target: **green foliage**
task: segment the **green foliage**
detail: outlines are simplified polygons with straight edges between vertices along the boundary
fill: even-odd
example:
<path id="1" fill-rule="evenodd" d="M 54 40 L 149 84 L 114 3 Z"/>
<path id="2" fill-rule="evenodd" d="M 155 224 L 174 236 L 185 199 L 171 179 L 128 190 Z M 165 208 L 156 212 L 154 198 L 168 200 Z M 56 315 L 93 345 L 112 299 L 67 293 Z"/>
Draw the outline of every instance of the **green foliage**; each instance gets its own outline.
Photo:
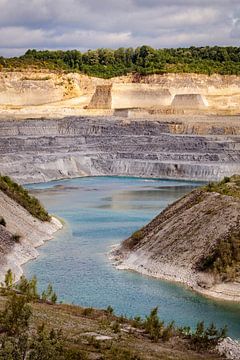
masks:
<path id="1" fill-rule="evenodd" d="M 14 275 L 11 270 L 10 268 L 5 275 L 5 279 L 4 282 L 5 286 L 7 289 L 11 289 L 13 286 L 15 276 Z"/>
<path id="2" fill-rule="evenodd" d="M 121 347 L 112 346 L 108 354 L 105 358 L 106 360 L 110 359 L 109 360 L 115 359 L 113 360 L 141 360 L 141 359 L 138 354 L 133 353 L 130 351 L 129 350 L 120 348 Z"/>
<path id="3" fill-rule="evenodd" d="M 2 191 L 26 209 L 30 214 L 39 219 L 43 221 L 50 221 L 50 217 L 49 215 L 40 203 L 39 200 L 34 197 L 29 195 L 28 191 L 25 189 L 20 185 L 11 180 L 8 176 L 0 176 L 0 190 Z"/>
<path id="4" fill-rule="evenodd" d="M 149 316 L 147 316 L 144 325 L 145 329 L 150 336 L 151 340 L 155 341 L 156 342 L 159 340 L 162 335 L 163 328 L 164 326 L 164 322 L 159 320 L 158 313 L 158 307 L 152 309 Z"/>
<path id="5" fill-rule="evenodd" d="M 5 275 L 5 279 L 4 284 L 1 284 L 2 288 L 2 294 L 4 295 L 8 295 L 14 292 L 16 292 L 26 297 L 27 301 L 29 301 L 40 300 L 40 296 L 38 293 L 37 283 L 37 279 L 34 275 L 29 281 L 23 274 L 18 282 L 19 283 L 14 284 L 14 281 L 15 277 L 11 270 L 9 269 Z M 50 302 L 54 304 L 57 302 L 57 296 L 53 289 L 52 285 L 50 284 L 49 284 L 46 290 L 43 291 L 41 296 L 41 300 L 45 302 Z"/>
<path id="6" fill-rule="evenodd" d="M 137 230 L 139 231 L 135 231 L 131 236 L 134 242 L 136 242 L 140 241 L 143 237 L 144 235 L 142 230 Z"/>
<path id="7" fill-rule="evenodd" d="M 145 323 L 143 319 L 139 316 L 135 316 L 132 320 L 132 326 L 136 328 L 143 328 Z"/>
<path id="8" fill-rule="evenodd" d="M 37 287 L 37 279 L 34 275 L 33 278 L 29 280 L 23 275 L 22 275 L 19 282 L 16 284 L 15 289 L 16 289 L 21 293 L 27 297 L 28 301 L 36 299 L 40 299 L 39 298 Z"/>
<path id="9" fill-rule="evenodd" d="M 82 314 L 85 316 L 89 316 L 92 315 L 93 311 L 93 309 L 91 306 L 90 308 L 86 308 L 84 309 Z"/>
<path id="10" fill-rule="evenodd" d="M 114 309 L 109 305 L 106 310 L 109 315 L 113 315 L 114 313 Z"/>
<path id="11" fill-rule="evenodd" d="M 194 349 L 200 350 L 201 349 L 207 349 L 215 347 L 222 339 L 226 337 L 227 333 L 227 327 L 222 328 L 218 330 L 214 324 L 210 324 L 206 329 L 204 322 L 202 321 L 197 324 L 195 331 L 190 335 L 191 343 Z"/>
<path id="12" fill-rule="evenodd" d="M 233 229 L 231 233 L 226 238 L 221 240 L 214 249 L 213 253 L 200 261 L 198 267 L 200 271 L 208 271 L 212 272 L 216 275 L 220 276 L 223 281 L 228 280 L 233 280 L 240 275 L 240 231 L 237 229 Z"/>
<path id="13" fill-rule="evenodd" d="M 27 305 L 26 297 L 22 296 L 18 296 L 13 292 L 7 301 L 6 306 L 0 318 L 0 322 L 2 330 L 8 335 L 18 335 L 22 333 L 27 329 L 29 325 L 29 321 L 31 314 L 31 310 L 28 304 Z"/>
<path id="14" fill-rule="evenodd" d="M 82 354 L 84 353 L 78 349 L 66 349 L 64 352 L 64 359 L 67 360 L 85 360 L 87 359 L 85 355 L 86 354 Z"/>
<path id="15" fill-rule="evenodd" d="M 233 280 L 240 275 L 240 232 L 238 228 L 232 228 L 230 232 L 223 238 L 219 242 L 208 256 L 202 258 L 197 266 L 200 271 L 207 271 L 211 272 L 219 277 L 224 281 L 229 280 Z M 240 176 L 236 175 L 230 177 L 225 177 L 222 181 L 218 182 L 211 182 L 203 188 L 204 191 L 211 192 L 215 192 L 223 195 L 230 196 L 237 198 L 240 198 Z M 206 214 L 210 215 L 214 213 L 215 209 L 210 209 Z"/>
<path id="16" fill-rule="evenodd" d="M 38 327 L 36 335 L 31 338 L 30 347 L 30 351 L 28 356 L 28 360 L 47 360 L 64 359 L 63 354 L 63 344 L 62 335 L 61 331 L 54 331 L 53 329 L 49 332 L 45 329 L 45 325 L 43 324 Z"/>
<path id="17" fill-rule="evenodd" d="M 55 304 L 57 301 L 57 296 L 55 292 L 54 293 L 53 288 L 51 284 L 48 284 L 48 285 L 47 289 L 42 292 L 41 299 L 44 301 L 49 301 Z"/>
<path id="18" fill-rule="evenodd" d="M 30 326 L 30 321 L 32 313 L 31 307 L 28 303 L 28 297 L 24 295 L 19 295 L 13 291 L 8 294 L 8 299 L 6 303 L 5 308 L 0 314 L 0 359 L 5 360 L 57 360 L 65 360 L 84 359 L 84 358 L 79 351 L 74 353 L 63 347 L 63 339 L 61 331 L 55 331 L 54 329 L 47 331 L 44 324 L 38 327 L 36 331 Z M 23 277 L 22 278 L 19 286 L 24 293 L 29 292 L 29 283 L 31 283 L 32 285 L 31 289 L 36 289 L 36 279 L 34 278 L 29 282 Z M 77 353 L 79 357 L 77 358 Z"/>
<path id="19" fill-rule="evenodd" d="M 4 218 L 2 217 L 0 217 L 0 225 L 4 226 L 5 228 L 6 226 L 6 222 Z"/>
<path id="20" fill-rule="evenodd" d="M 219 193 L 223 195 L 231 196 L 235 197 L 240 198 L 240 176 L 236 175 L 235 175 L 231 177 L 225 177 L 222 181 L 218 182 L 211 182 L 203 188 L 206 191 L 211 192 L 215 192 Z"/>
<path id="21" fill-rule="evenodd" d="M 50 301 L 54 304 L 56 304 L 57 300 L 57 296 L 55 292 L 53 292 L 50 298 Z"/>
<path id="22" fill-rule="evenodd" d="M 170 324 L 165 327 L 164 328 L 162 332 L 162 337 L 161 337 L 163 341 L 169 341 L 170 339 L 174 334 L 175 328 L 174 329 L 174 324 L 173 320 Z"/>
<path id="23" fill-rule="evenodd" d="M 182 48 L 156 49 L 146 45 L 134 49 L 132 48 L 120 48 L 116 50 L 102 48 L 94 50 L 89 50 L 83 54 L 77 50 L 70 50 L 66 51 L 58 50 L 54 51 L 44 50 L 38 51 L 34 49 L 29 49 L 22 57 L 6 59 L 0 56 L 0 72 L 2 67 L 10 70 L 15 68 L 19 68 L 23 69 L 31 66 L 33 69 L 46 68 L 52 70 L 79 71 L 92 76 L 107 78 L 124 75 L 128 73 L 138 73 L 142 75 L 155 74 L 160 74 L 169 72 L 176 73 L 200 73 L 210 75 L 216 73 L 223 75 L 240 75 L 240 54 L 239 47 L 224 47 L 214 46 Z"/>

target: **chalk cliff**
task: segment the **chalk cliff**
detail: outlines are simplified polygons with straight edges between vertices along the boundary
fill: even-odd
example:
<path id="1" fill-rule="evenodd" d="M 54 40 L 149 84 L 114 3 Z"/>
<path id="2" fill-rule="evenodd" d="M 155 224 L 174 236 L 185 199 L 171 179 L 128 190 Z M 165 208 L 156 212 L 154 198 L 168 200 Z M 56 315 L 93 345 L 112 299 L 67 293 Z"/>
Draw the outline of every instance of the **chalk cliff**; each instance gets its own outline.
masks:
<path id="1" fill-rule="evenodd" d="M 175 107 L 187 113 L 199 113 L 200 109 L 203 113 L 214 113 L 239 114 L 240 92 L 240 77 L 215 75 L 210 76 L 197 74 L 171 74 L 143 76 L 136 74 L 113 78 L 107 80 L 74 73 L 53 72 L 46 70 L 33 71 L 29 70 L 0 72 L 0 108 L 2 113 L 9 114 L 38 114 L 43 117 L 46 113 L 50 117 L 66 115 L 86 115 L 93 114 L 95 109 L 97 114 L 108 114 L 107 110 L 133 108 L 148 109 L 160 109 L 164 112 L 174 111 Z"/>

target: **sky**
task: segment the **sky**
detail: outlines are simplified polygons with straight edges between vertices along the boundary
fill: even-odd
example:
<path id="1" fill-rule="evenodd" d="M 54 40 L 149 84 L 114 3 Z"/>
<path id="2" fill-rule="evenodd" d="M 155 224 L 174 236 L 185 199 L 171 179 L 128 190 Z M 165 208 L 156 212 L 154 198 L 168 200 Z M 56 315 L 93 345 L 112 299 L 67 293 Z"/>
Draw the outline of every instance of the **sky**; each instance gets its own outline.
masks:
<path id="1" fill-rule="evenodd" d="M 0 56 L 17 56 L 23 54 L 28 48 L 43 49 L 77 49 L 84 52 L 89 49 L 102 48 L 135 47 L 143 45 L 149 45 L 156 48 L 216 45 L 231 45 L 240 46 L 240 0 L 0 0 Z"/>

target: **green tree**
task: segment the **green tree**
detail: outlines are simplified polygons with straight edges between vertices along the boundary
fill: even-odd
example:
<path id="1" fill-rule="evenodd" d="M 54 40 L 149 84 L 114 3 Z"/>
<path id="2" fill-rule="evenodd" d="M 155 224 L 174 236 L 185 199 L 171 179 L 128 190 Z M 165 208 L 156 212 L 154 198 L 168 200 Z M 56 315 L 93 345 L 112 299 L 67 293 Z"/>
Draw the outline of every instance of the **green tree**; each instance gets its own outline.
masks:
<path id="1" fill-rule="evenodd" d="M 15 277 L 13 274 L 11 269 L 9 269 L 5 275 L 5 279 L 4 282 L 7 289 L 11 289 L 13 286 L 14 281 Z"/>
<path id="2" fill-rule="evenodd" d="M 150 337 L 153 341 L 158 341 L 162 334 L 162 331 L 164 326 L 164 322 L 159 320 L 158 313 L 158 307 L 157 307 L 153 309 L 152 309 L 149 316 L 147 316 L 144 324 L 145 330 L 149 333 Z"/>
<path id="3" fill-rule="evenodd" d="M 13 292 L 8 299 L 4 310 L 1 315 L 0 320 L 1 327 L 4 332 L 9 335 L 18 335 L 22 333 L 28 329 L 30 316 L 32 314 L 30 306 L 27 303 L 26 296 L 19 296 L 14 293 Z"/>

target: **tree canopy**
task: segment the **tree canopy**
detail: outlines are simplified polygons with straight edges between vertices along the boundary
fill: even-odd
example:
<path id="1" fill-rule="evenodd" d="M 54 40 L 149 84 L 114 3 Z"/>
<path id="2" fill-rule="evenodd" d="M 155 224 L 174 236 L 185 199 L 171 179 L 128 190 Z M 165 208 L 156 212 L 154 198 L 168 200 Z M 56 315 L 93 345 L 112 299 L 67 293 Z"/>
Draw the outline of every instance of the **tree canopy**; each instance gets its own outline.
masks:
<path id="1" fill-rule="evenodd" d="M 174 72 L 175 73 L 200 73 L 210 75 L 214 73 L 225 75 L 240 75 L 240 47 L 224 47 L 214 46 L 182 48 L 156 49 L 146 45 L 134 49 L 132 48 L 120 48 L 115 50 L 104 48 L 93 50 L 89 50 L 83 53 L 77 50 L 54 50 L 56 51 L 28 49 L 24 55 L 17 58 L 12 58 L 6 59 L 0 56 L 0 66 L 8 68 L 33 66 L 70 71 L 78 71 L 89 75 L 106 78 L 109 78 L 135 72 L 142 74 L 142 75 Z"/>

